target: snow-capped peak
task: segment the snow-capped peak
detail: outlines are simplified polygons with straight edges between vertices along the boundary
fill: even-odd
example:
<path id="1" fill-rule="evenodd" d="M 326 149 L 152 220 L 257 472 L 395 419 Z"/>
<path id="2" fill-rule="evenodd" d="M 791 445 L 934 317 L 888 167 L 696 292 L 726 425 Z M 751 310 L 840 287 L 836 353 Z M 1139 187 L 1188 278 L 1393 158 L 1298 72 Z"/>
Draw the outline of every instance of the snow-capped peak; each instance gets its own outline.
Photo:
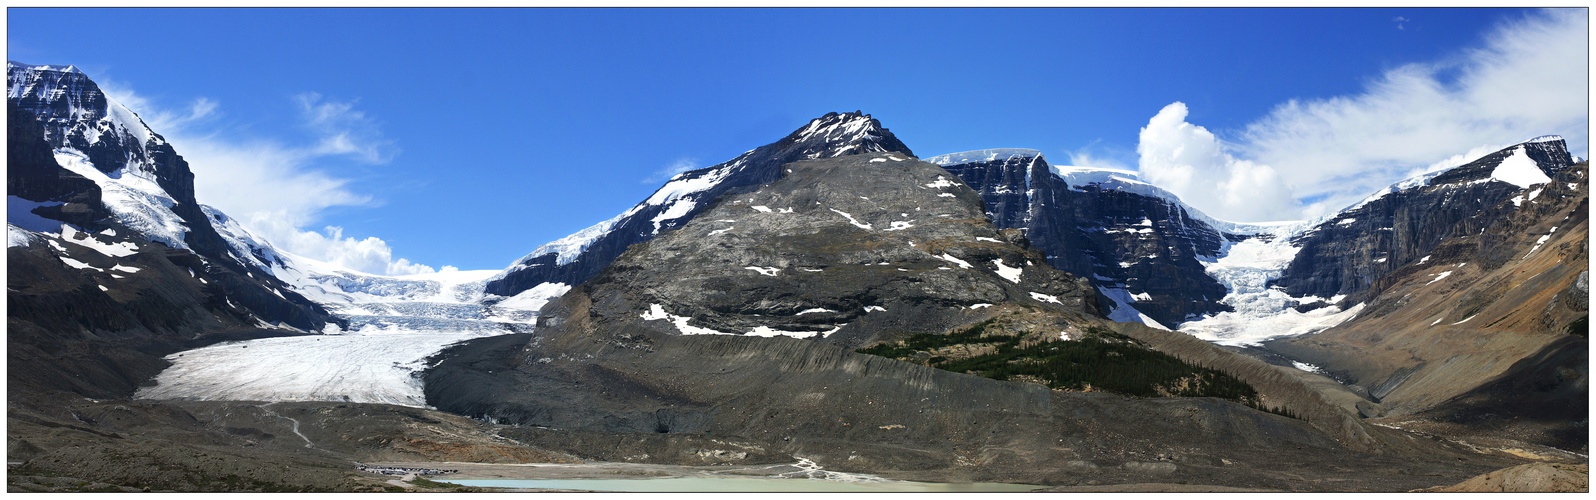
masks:
<path id="1" fill-rule="evenodd" d="M 831 113 L 812 120 L 803 128 L 795 132 L 791 137 L 797 142 L 846 142 L 858 138 L 878 138 L 882 135 L 879 122 L 869 115 L 856 112 L 844 114 Z M 868 144 L 868 151 L 879 152 L 886 151 L 878 145 Z"/>
<path id="2" fill-rule="evenodd" d="M 1018 158 L 1026 158 L 1042 156 L 1041 152 L 1035 149 L 1015 148 L 994 148 L 946 154 L 929 158 L 925 161 L 944 166 L 949 166 L 969 163 L 997 161 Z"/>
<path id="3" fill-rule="evenodd" d="M 75 65 L 68 65 L 64 66 L 56 65 L 34 65 L 23 63 L 13 60 L 8 60 L 8 71 L 12 69 L 19 69 L 31 71 L 50 71 L 82 74 L 82 71 L 78 69 Z"/>
<path id="4" fill-rule="evenodd" d="M 1564 141 L 1563 137 L 1559 135 L 1543 135 L 1530 139 L 1524 143 L 1544 143 Z"/>

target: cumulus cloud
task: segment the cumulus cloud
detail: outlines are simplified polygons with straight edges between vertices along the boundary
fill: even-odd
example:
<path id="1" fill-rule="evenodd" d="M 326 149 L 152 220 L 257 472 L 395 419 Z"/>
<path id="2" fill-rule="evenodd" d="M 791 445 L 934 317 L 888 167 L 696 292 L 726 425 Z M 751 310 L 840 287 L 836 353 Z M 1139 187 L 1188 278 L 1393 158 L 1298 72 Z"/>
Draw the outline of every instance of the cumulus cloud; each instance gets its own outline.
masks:
<path id="1" fill-rule="evenodd" d="M 1233 143 L 1221 140 L 1205 128 L 1186 122 L 1187 107 L 1178 102 L 1165 107 L 1142 129 L 1138 150 L 1140 174 L 1214 217 L 1240 221 L 1310 219 L 1342 209 L 1391 184 L 1411 176 L 1457 166 L 1513 144 L 1544 134 L 1562 134 L 1574 155 L 1588 156 L 1588 23 L 1582 10 L 1543 10 L 1503 23 L 1489 32 L 1480 46 L 1438 63 L 1409 64 L 1389 70 L 1366 84 L 1361 93 L 1322 99 L 1290 100 L 1240 130 Z"/>
<path id="2" fill-rule="evenodd" d="M 348 102 L 325 100 L 318 94 L 308 93 L 292 98 L 300 107 L 302 123 L 316 138 L 301 145 L 270 139 L 225 137 L 215 132 L 214 119 L 221 115 L 219 102 L 201 97 L 177 111 L 165 109 L 126 86 L 113 83 L 100 86 L 113 99 L 137 113 L 155 131 L 165 137 L 188 162 L 195 175 L 196 198 L 240 220 L 250 230 L 284 251 L 370 273 L 394 275 L 434 272 L 432 267 L 393 257 L 393 251 L 381 238 L 344 236 L 342 227 L 328 226 L 320 231 L 305 229 L 316 225 L 325 210 L 339 206 L 367 206 L 373 198 L 349 189 L 347 180 L 310 166 L 317 159 L 342 158 L 368 163 L 388 162 L 396 152 L 382 135 L 377 123 Z"/>
<path id="3" fill-rule="evenodd" d="M 1300 205 L 1292 195 L 1292 191 L 1271 166 L 1247 160 L 1237 159 L 1215 135 L 1203 127 L 1186 122 L 1189 110 L 1184 103 L 1175 102 L 1162 109 L 1141 129 L 1138 148 L 1140 173 L 1143 179 L 1170 191 L 1209 215 L 1223 219 L 1241 221 L 1264 221 L 1295 217 Z"/>
<path id="4" fill-rule="evenodd" d="M 403 258 L 395 259 L 391 248 L 382 240 L 375 237 L 358 238 L 343 236 L 343 227 L 327 226 L 320 232 L 303 230 L 289 222 L 285 211 L 274 212 L 254 212 L 242 219 L 247 227 L 276 245 L 293 253 L 340 265 L 344 267 L 374 274 L 397 275 L 431 273 L 435 271 L 432 267 L 411 262 Z M 454 268 L 445 265 L 445 271 Z"/>
<path id="5" fill-rule="evenodd" d="M 1390 70 L 1366 85 L 1362 93 L 1325 99 L 1293 100 L 1277 106 L 1267 116 L 1244 127 L 1234 149 L 1238 156 L 1275 168 L 1276 175 L 1302 199 L 1319 200 L 1303 207 L 1303 217 L 1346 206 L 1383 187 L 1419 172 L 1454 166 L 1509 145 L 1544 134 L 1562 134 L 1574 154 L 1588 157 L 1588 24 L 1583 10 L 1543 10 L 1499 25 L 1486 36 L 1481 46 L 1442 62 L 1406 65 Z"/>
<path id="6" fill-rule="evenodd" d="M 642 184 L 653 184 L 662 182 L 672 178 L 676 175 L 684 172 L 700 168 L 697 158 L 679 158 L 671 163 L 657 170 L 640 181 Z"/>

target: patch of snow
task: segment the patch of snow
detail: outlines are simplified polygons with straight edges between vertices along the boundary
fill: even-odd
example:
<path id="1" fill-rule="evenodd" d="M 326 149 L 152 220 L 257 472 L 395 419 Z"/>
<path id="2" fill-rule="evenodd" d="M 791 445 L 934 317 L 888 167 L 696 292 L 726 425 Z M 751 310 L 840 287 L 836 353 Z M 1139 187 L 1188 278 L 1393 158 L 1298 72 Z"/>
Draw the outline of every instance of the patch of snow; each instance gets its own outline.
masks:
<path id="1" fill-rule="evenodd" d="M 875 158 L 868 161 L 871 163 L 883 163 L 887 161 L 885 158 Z"/>
<path id="2" fill-rule="evenodd" d="M 769 267 L 756 267 L 750 266 L 743 269 L 752 270 L 766 276 L 776 276 L 779 272 L 779 268 Z"/>
<path id="3" fill-rule="evenodd" d="M 1131 305 L 1136 300 L 1121 286 L 1113 286 L 1105 287 L 1101 286 L 1097 289 L 1110 301 L 1108 315 L 1109 319 L 1119 322 L 1140 322 L 1147 326 L 1165 330 L 1170 330 L 1160 323 L 1142 313 Z"/>
<path id="4" fill-rule="evenodd" d="M 941 197 L 947 197 L 952 198 L 957 196 L 951 193 L 939 193 L 938 196 Z"/>
<path id="5" fill-rule="evenodd" d="M 140 268 L 126 266 L 119 264 L 112 266 L 111 270 L 129 273 L 136 273 L 142 269 Z"/>
<path id="6" fill-rule="evenodd" d="M 696 201 L 689 199 L 682 199 L 674 202 L 665 210 L 661 212 L 650 220 L 654 225 L 653 234 L 658 234 L 661 229 L 664 222 L 687 216 L 696 205 Z"/>
<path id="7" fill-rule="evenodd" d="M 912 219 L 909 221 L 892 221 L 889 228 L 885 229 L 885 231 L 895 231 L 902 230 L 914 227 Z"/>
<path id="8" fill-rule="evenodd" d="M 493 307 L 503 309 L 511 309 L 529 311 L 538 311 L 548 302 L 563 295 L 570 290 L 572 286 L 562 283 L 554 283 L 543 283 L 496 303 Z"/>
<path id="9" fill-rule="evenodd" d="M 947 254 L 948 253 L 944 253 L 934 257 L 955 264 L 964 269 L 970 269 L 974 267 L 967 262 Z"/>
<path id="10" fill-rule="evenodd" d="M 1538 238 L 1531 250 L 1524 255 L 1521 260 L 1532 254 L 1546 242 L 1558 228 L 1553 226 L 1548 233 Z"/>
<path id="11" fill-rule="evenodd" d="M 1045 302 L 1049 302 L 1062 305 L 1062 302 L 1055 296 L 1033 292 L 1029 292 L 1030 297 L 1034 300 Z"/>
<path id="12" fill-rule="evenodd" d="M 853 225 L 860 228 L 868 230 L 872 229 L 872 225 L 867 223 L 862 223 L 856 220 L 849 213 L 831 208 L 830 210 L 843 216 Z"/>
<path id="13" fill-rule="evenodd" d="M 1491 178 L 1519 186 L 1521 188 L 1527 188 L 1533 185 L 1545 183 L 1551 180 L 1540 168 L 1534 160 L 1528 156 L 1523 145 L 1516 147 L 1513 153 L 1507 158 L 1501 161 L 1491 174 Z"/>
<path id="14" fill-rule="evenodd" d="M 1325 373 L 1322 369 L 1314 365 L 1297 361 L 1293 361 L 1292 363 L 1294 367 L 1300 370 L 1312 373 Z"/>
<path id="15" fill-rule="evenodd" d="M 865 306 L 864 309 L 865 312 L 884 312 L 887 310 L 883 307 L 879 306 Z"/>
<path id="16" fill-rule="evenodd" d="M 784 336 L 798 338 L 807 338 L 817 336 L 824 338 L 838 331 L 847 324 L 835 325 L 831 330 L 823 331 L 787 331 L 775 329 L 762 325 L 755 328 L 743 334 L 749 336 L 767 337 Z"/>
<path id="17" fill-rule="evenodd" d="M 1427 285 L 1432 284 L 1444 279 L 1454 272 L 1452 271 L 1444 271 L 1435 276 L 1437 277 L 1425 284 Z"/>
<path id="18" fill-rule="evenodd" d="M 80 261 L 63 256 L 56 256 L 68 266 L 79 269 L 91 269 L 103 272 L 106 270 L 95 267 Z"/>
<path id="19" fill-rule="evenodd" d="M 956 186 L 957 184 L 951 181 L 944 176 L 938 175 L 936 181 L 924 185 L 929 188 L 944 188 Z"/>
<path id="20" fill-rule="evenodd" d="M 1129 295 L 1137 301 L 1148 301 L 1152 300 L 1151 295 L 1145 292 Z"/>
<path id="21" fill-rule="evenodd" d="M 1444 319 L 1444 315 L 1443 317 L 1438 318 L 1433 322 L 1432 322 L 1430 326 L 1434 326 L 1436 325 Z"/>
<path id="22" fill-rule="evenodd" d="M 734 227 L 729 227 L 725 228 L 719 229 L 709 232 L 707 236 L 713 236 L 727 232 L 734 229 Z"/>
<path id="23" fill-rule="evenodd" d="M 991 262 L 997 267 L 997 274 L 1002 277 L 1014 283 L 1020 283 L 1021 281 L 1022 268 L 1018 267 L 1008 267 L 1003 263 L 1002 259 L 995 259 Z"/>
<path id="24" fill-rule="evenodd" d="M 788 214 L 793 213 L 793 208 L 789 207 L 787 208 L 781 208 L 777 210 L 777 213 Z"/>
<path id="25" fill-rule="evenodd" d="M 993 238 L 983 237 L 977 237 L 976 240 L 979 241 L 983 241 L 995 243 L 1002 243 L 1002 241 Z"/>
<path id="26" fill-rule="evenodd" d="M 137 253 L 137 245 L 130 242 L 108 243 L 100 242 L 88 233 L 77 231 L 73 226 L 62 224 L 61 229 L 61 235 L 64 240 L 87 247 L 109 257 L 124 257 Z"/>
<path id="27" fill-rule="evenodd" d="M 815 313 L 833 313 L 838 311 L 822 308 L 810 308 L 796 313 L 796 315 L 801 315 Z"/>
<path id="28" fill-rule="evenodd" d="M 969 306 L 969 309 L 978 309 L 985 308 L 993 306 L 993 304 L 987 303 L 980 303 Z"/>
<path id="29" fill-rule="evenodd" d="M 108 292 L 108 288 L 102 285 L 97 285 L 100 290 L 102 290 L 102 292 Z"/>
<path id="30" fill-rule="evenodd" d="M 759 205 L 761 206 L 752 206 L 751 208 L 756 211 L 762 213 L 770 213 L 773 211 L 766 206 Z"/>

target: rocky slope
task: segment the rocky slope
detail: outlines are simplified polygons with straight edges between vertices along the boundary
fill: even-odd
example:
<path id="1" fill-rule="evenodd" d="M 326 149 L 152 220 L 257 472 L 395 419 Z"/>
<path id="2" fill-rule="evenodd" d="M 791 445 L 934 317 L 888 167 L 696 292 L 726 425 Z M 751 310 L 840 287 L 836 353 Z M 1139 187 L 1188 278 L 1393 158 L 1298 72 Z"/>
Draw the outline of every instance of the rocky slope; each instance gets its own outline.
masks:
<path id="1" fill-rule="evenodd" d="M 1098 392 L 1059 392 L 1034 383 L 1004 382 L 851 352 L 847 348 L 919 333 L 942 333 L 1008 313 L 1035 314 L 1037 330 L 1063 336 L 1105 322 L 1094 314 L 1093 286 L 1047 266 L 1016 231 L 999 231 L 982 216 L 986 203 L 936 165 L 880 153 L 788 164 L 782 179 L 725 197 L 681 228 L 630 248 L 604 271 L 543 308 L 537 332 L 469 341 L 442 353 L 425 378 L 428 402 L 443 410 L 519 425 L 515 437 L 578 447 L 591 458 L 662 463 L 766 463 L 804 456 L 837 471 L 921 470 L 964 480 L 1036 481 L 1045 484 L 1077 484 L 1087 477 L 1112 482 L 1155 478 L 1232 485 L 1284 485 L 1275 474 L 1302 465 L 1303 458 L 1386 465 L 1397 456 L 1425 457 L 1417 467 L 1452 478 L 1479 465 L 1457 461 L 1457 449 L 1433 444 L 1388 445 L 1403 439 L 1335 417 L 1341 410 L 1321 404 L 1334 422 L 1317 423 L 1272 415 L 1211 398 L 1130 398 Z M 1282 372 L 1176 333 L 1148 330 L 1126 332 L 1189 358 L 1250 365 L 1248 377 L 1312 392 Z M 1292 400 L 1285 389 L 1270 388 L 1279 401 Z M 1353 449 L 1391 455 L 1373 460 Z"/>
<path id="2" fill-rule="evenodd" d="M 792 161 L 879 152 L 893 152 L 912 156 L 912 152 L 878 121 L 865 114 L 855 113 L 828 113 L 778 141 L 749 151 L 731 160 L 709 167 L 678 174 L 646 200 L 616 217 L 535 249 L 488 283 L 486 292 L 500 296 L 512 296 L 546 283 L 576 285 L 594 276 L 630 246 L 682 226 L 709 207 L 716 198 L 727 192 L 776 180 L 782 176 L 781 166 Z"/>
<path id="3" fill-rule="evenodd" d="M 1394 423 L 1456 436 L 1508 439 L 1575 450 L 1587 450 L 1588 381 L 1588 345 L 1584 336 L 1568 333 L 1588 316 L 1588 163 L 1548 170 L 1546 181 L 1499 195 L 1500 201 L 1444 227 L 1424 230 L 1445 235 L 1424 254 L 1370 282 L 1363 293 L 1371 296 L 1369 306 L 1352 321 L 1317 334 L 1265 343 L 1267 348 L 1325 368 L 1363 392 L 1370 401 L 1368 416 L 1386 416 Z M 1460 189 L 1436 177 L 1434 191 Z"/>

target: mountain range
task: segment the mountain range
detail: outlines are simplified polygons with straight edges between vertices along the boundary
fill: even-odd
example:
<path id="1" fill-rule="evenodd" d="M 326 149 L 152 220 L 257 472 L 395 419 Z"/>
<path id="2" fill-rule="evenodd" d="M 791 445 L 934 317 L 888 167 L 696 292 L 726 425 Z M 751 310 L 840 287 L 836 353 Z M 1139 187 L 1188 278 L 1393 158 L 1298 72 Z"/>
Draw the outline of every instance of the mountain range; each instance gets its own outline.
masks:
<path id="1" fill-rule="evenodd" d="M 197 203 L 189 166 L 167 141 L 75 67 L 29 65 L 8 63 L 8 451 L 13 489 L 55 489 L 63 476 L 110 487 L 185 490 L 382 489 L 380 478 L 345 473 L 350 463 L 386 460 L 508 462 L 583 460 L 693 465 L 766 464 L 798 460 L 831 470 L 917 480 L 1017 482 L 1063 488 L 1152 483 L 1304 491 L 1429 489 L 1528 461 L 1583 461 L 1588 449 L 1588 162 L 1571 156 L 1560 136 L 1540 136 L 1454 167 L 1403 180 L 1350 207 L 1312 221 L 1249 224 L 1218 220 L 1128 171 L 1053 165 L 1036 149 L 986 149 L 920 158 L 877 120 L 861 112 L 825 114 L 780 139 L 713 166 L 677 174 L 646 199 L 615 217 L 535 249 L 505 269 L 389 277 L 358 272 L 281 250 L 220 210 Z"/>

